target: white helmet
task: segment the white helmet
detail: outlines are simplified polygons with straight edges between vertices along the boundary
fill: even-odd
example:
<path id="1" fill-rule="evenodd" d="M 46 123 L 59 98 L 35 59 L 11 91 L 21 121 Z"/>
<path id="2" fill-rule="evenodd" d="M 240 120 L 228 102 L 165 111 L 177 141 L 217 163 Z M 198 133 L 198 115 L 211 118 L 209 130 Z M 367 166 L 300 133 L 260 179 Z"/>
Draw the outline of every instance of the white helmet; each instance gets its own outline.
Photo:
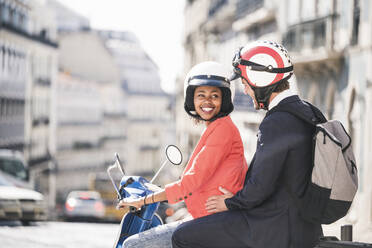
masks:
<path id="1" fill-rule="evenodd" d="M 271 41 L 257 41 L 240 48 L 233 58 L 234 73 L 230 80 L 233 80 L 240 77 L 248 83 L 254 92 L 255 96 L 260 108 L 267 109 L 269 99 L 272 93 L 279 84 L 280 83 L 289 79 L 293 74 L 293 66 L 287 51 L 283 46 Z"/>
<path id="2" fill-rule="evenodd" d="M 235 88 L 231 87 L 229 77 L 231 73 L 228 69 L 221 64 L 213 61 L 207 61 L 198 64 L 191 68 L 187 75 L 185 79 L 184 86 L 184 100 L 185 98 L 184 106 L 185 110 L 189 115 L 198 119 L 202 118 L 196 113 L 194 105 L 194 93 L 195 89 L 199 86 L 215 86 L 220 88 L 222 92 L 222 101 L 220 113 L 215 118 L 226 116 L 232 112 L 234 108 L 233 105 L 234 89 Z"/>

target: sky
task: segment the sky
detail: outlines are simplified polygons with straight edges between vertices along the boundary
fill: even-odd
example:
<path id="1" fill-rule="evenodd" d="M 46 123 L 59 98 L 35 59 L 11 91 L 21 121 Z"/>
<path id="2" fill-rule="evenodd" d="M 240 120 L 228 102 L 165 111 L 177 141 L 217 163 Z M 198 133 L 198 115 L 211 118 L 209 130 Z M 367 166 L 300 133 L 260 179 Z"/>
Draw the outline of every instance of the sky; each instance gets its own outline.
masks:
<path id="1" fill-rule="evenodd" d="M 184 17 L 183 16 L 184 0 L 58 0 L 64 5 L 89 19 L 92 28 L 134 32 L 139 39 L 144 49 L 155 62 L 158 65 L 163 89 L 170 93 L 174 91 L 174 82 L 178 74 L 182 73 L 183 59 L 182 37 Z"/>

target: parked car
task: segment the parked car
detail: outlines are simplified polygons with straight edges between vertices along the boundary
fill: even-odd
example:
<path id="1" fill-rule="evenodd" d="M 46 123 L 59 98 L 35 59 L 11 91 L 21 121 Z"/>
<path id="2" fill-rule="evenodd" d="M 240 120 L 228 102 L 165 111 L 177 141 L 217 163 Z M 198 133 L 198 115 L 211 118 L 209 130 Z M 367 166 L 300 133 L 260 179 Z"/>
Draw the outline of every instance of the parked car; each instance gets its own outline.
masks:
<path id="1" fill-rule="evenodd" d="M 103 202 L 105 206 L 105 216 L 102 218 L 106 221 L 111 222 L 120 222 L 123 216 L 128 211 L 122 210 L 118 211 L 116 208 L 117 203 L 117 196 L 116 192 L 113 187 L 112 183 L 106 171 L 99 173 L 89 173 L 89 190 L 99 192 L 101 196 Z M 118 174 L 114 174 L 113 177 L 115 181 L 120 181 L 122 176 Z"/>
<path id="2" fill-rule="evenodd" d="M 12 185 L 25 188 L 31 188 L 29 181 L 29 169 L 27 164 L 22 153 L 18 151 L 6 149 L 0 149 L 0 172 L 4 173 L 5 176 L 7 176 L 7 180 L 11 182 Z"/>
<path id="3" fill-rule="evenodd" d="M 21 207 L 22 211 L 22 215 L 21 220 L 24 224 L 27 224 L 32 221 L 43 221 L 47 219 L 47 214 L 46 207 L 43 195 L 40 193 L 36 191 L 28 189 L 16 188 L 15 192 L 17 192 Z"/>
<path id="4" fill-rule="evenodd" d="M 0 173 L 0 217 L 2 211 L 3 213 L 4 219 L 20 220 L 24 224 L 28 224 L 32 221 L 41 221 L 46 220 L 47 215 L 46 206 L 44 202 L 44 198 L 42 194 L 36 191 L 30 189 L 18 187 L 13 184 L 9 178 L 9 176 L 1 172 Z"/>
<path id="5" fill-rule="evenodd" d="M 20 220 L 21 216 L 22 216 L 22 212 L 19 200 L 14 197 L 9 190 L 9 184 L 4 178 L 0 177 L 0 220 Z"/>
<path id="6" fill-rule="evenodd" d="M 102 199 L 100 193 L 93 191 L 71 191 L 68 195 L 66 199 L 65 206 L 65 218 L 68 220 L 102 220 L 105 214 L 105 207 Z"/>

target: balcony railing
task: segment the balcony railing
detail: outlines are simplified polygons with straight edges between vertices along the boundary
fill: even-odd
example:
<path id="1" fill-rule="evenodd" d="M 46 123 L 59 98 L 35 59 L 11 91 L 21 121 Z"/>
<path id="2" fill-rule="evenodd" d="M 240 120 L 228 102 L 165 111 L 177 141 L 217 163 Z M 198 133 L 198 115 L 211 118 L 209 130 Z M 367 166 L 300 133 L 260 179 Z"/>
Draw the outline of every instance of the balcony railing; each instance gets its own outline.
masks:
<path id="1" fill-rule="evenodd" d="M 227 3 L 228 3 L 228 0 L 215 0 L 217 1 L 212 1 L 212 2 L 209 9 L 208 16 L 210 17 L 215 15 L 221 8 L 223 6 Z"/>
<path id="2" fill-rule="evenodd" d="M 358 43 L 359 30 L 360 20 L 360 1 L 354 1 L 353 21 L 352 35 L 351 38 L 351 45 L 357 45 Z"/>
<path id="3" fill-rule="evenodd" d="M 8 119 L 5 120 L 0 118 L 0 148 L 6 148 L 23 147 L 24 143 L 24 119 L 20 118 L 16 118 Z"/>
<path id="4" fill-rule="evenodd" d="M 49 117 L 45 116 L 40 116 L 42 117 L 35 117 L 32 121 L 32 126 L 34 127 L 42 125 L 49 125 L 50 121 Z"/>
<path id="5" fill-rule="evenodd" d="M 300 23 L 289 27 L 287 32 L 283 35 L 283 43 L 288 50 L 294 52 L 299 52 L 306 49 L 310 50 L 314 50 L 323 47 L 329 50 L 333 50 L 334 25 L 336 20 L 337 15 L 330 15 L 325 17 L 313 20 Z"/>
<path id="6" fill-rule="evenodd" d="M 239 19 L 247 15 L 252 13 L 258 9 L 263 7 L 264 3 L 264 0 L 238 0 L 236 4 L 236 15 L 237 19 Z"/>
<path id="7" fill-rule="evenodd" d="M 36 84 L 43 86 L 50 86 L 51 84 L 51 80 L 48 78 L 44 78 L 38 77 L 35 81 Z"/>
<path id="8" fill-rule="evenodd" d="M 15 33 L 24 37 L 44 44 L 55 48 L 58 48 L 58 44 L 56 42 L 52 41 L 46 36 L 45 31 L 41 31 L 40 34 L 31 34 L 19 27 L 17 27 L 11 23 L 4 22 L 0 22 L 0 29 L 4 28 L 5 29 Z"/>

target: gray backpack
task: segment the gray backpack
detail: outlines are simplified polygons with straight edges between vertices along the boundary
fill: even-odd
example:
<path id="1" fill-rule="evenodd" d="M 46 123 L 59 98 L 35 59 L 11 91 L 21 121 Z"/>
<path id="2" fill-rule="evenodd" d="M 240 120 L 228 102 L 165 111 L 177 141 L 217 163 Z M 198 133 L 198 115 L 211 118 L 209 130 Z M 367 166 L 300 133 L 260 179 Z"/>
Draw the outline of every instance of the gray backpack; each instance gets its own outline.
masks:
<path id="1" fill-rule="evenodd" d="M 329 224 L 345 216 L 350 208 L 358 187 L 358 180 L 355 159 L 351 145 L 351 139 L 340 121 L 336 120 L 327 121 L 319 109 L 309 103 L 307 103 L 311 108 L 318 120 L 310 119 L 301 113 L 279 105 L 275 108 L 273 112 L 288 112 L 316 128 L 313 137 L 313 168 L 310 180 L 304 195 L 299 198 L 289 191 L 292 198 L 295 202 L 303 219 L 313 223 L 324 224 Z"/>

